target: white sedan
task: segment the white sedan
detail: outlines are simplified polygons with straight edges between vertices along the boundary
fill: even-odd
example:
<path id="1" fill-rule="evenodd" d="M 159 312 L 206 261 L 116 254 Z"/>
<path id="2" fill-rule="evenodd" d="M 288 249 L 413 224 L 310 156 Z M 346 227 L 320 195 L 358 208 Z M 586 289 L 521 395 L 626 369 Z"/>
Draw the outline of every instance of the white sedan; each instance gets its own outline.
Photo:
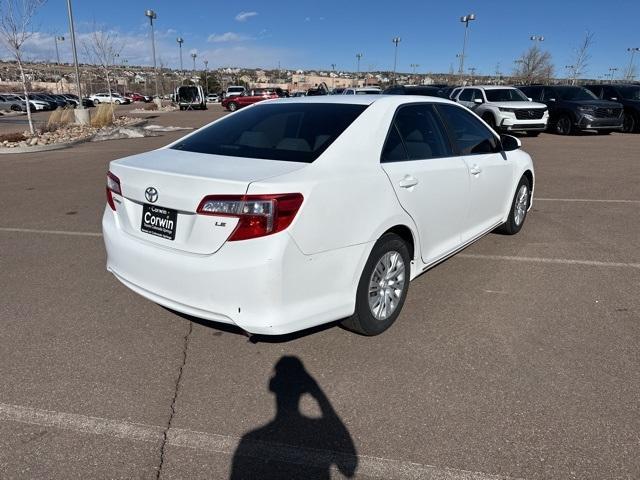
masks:
<path id="1" fill-rule="evenodd" d="M 356 95 L 280 99 L 261 102 L 220 119 L 163 148 L 111 162 L 107 178 L 107 203 L 102 223 L 107 255 L 107 269 L 129 288 L 151 300 L 176 311 L 217 322 L 233 324 L 250 333 L 283 334 L 338 320 L 356 332 L 371 336 L 385 331 L 399 316 L 411 280 L 496 228 L 513 235 L 521 229 L 531 205 L 534 180 L 533 162 L 514 136 L 497 136 L 478 116 L 458 104 L 435 97 Z"/>
<path id="2" fill-rule="evenodd" d="M 90 96 L 89 95 L 89 99 L 93 101 L 94 104 L 107 103 L 113 103 L 118 105 L 123 104 L 128 104 L 132 101 L 128 98 L 115 93 L 110 94 L 108 93 L 98 93 Z"/>

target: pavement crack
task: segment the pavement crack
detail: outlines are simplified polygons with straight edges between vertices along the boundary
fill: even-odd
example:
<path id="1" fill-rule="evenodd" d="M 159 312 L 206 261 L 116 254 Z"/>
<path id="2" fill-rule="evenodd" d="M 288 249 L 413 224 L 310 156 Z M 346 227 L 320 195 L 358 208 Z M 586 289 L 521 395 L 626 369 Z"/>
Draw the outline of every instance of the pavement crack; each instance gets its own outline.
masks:
<path id="1" fill-rule="evenodd" d="M 173 419 L 176 411 L 176 403 L 180 389 L 181 381 L 184 368 L 186 364 L 188 346 L 193 329 L 193 323 L 189 320 L 189 327 L 183 339 L 182 360 L 175 384 L 173 396 L 171 404 L 169 417 L 165 428 L 162 434 L 159 463 L 156 474 L 156 479 L 159 480 L 161 476 L 165 458 L 165 448 L 167 444 L 168 433 L 171 428 Z"/>

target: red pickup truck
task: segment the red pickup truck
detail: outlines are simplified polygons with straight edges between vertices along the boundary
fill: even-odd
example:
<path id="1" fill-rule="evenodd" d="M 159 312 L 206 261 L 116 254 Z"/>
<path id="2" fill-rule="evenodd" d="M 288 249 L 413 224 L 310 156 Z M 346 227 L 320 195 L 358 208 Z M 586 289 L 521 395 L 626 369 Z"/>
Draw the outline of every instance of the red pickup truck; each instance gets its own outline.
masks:
<path id="1" fill-rule="evenodd" d="M 224 99 L 221 103 L 223 107 L 232 112 L 240 108 L 262 101 L 270 99 L 279 98 L 279 94 L 273 89 L 264 88 L 266 89 L 255 89 L 247 91 L 240 95 L 231 96 Z"/>

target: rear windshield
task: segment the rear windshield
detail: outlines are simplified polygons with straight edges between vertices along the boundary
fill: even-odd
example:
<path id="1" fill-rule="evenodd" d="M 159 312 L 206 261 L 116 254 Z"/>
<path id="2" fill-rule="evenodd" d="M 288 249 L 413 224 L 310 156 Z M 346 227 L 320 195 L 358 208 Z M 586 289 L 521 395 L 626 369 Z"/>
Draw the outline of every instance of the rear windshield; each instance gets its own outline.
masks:
<path id="1" fill-rule="evenodd" d="M 216 123 L 204 128 L 171 148 L 180 150 L 217 155 L 310 163 L 319 157 L 366 108 L 366 105 L 344 104 L 330 104 L 288 103 L 284 104 L 264 104 L 242 110 Z"/>

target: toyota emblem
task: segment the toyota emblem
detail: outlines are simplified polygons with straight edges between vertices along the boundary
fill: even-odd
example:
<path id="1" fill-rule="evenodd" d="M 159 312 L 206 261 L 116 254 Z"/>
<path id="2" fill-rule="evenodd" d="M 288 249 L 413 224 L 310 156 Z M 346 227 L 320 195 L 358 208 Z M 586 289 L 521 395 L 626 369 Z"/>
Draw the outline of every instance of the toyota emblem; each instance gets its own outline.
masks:
<path id="1" fill-rule="evenodd" d="M 147 201 L 151 203 L 155 203 L 157 201 L 158 197 L 158 192 L 156 188 L 152 187 L 148 187 L 145 191 L 145 197 Z"/>

